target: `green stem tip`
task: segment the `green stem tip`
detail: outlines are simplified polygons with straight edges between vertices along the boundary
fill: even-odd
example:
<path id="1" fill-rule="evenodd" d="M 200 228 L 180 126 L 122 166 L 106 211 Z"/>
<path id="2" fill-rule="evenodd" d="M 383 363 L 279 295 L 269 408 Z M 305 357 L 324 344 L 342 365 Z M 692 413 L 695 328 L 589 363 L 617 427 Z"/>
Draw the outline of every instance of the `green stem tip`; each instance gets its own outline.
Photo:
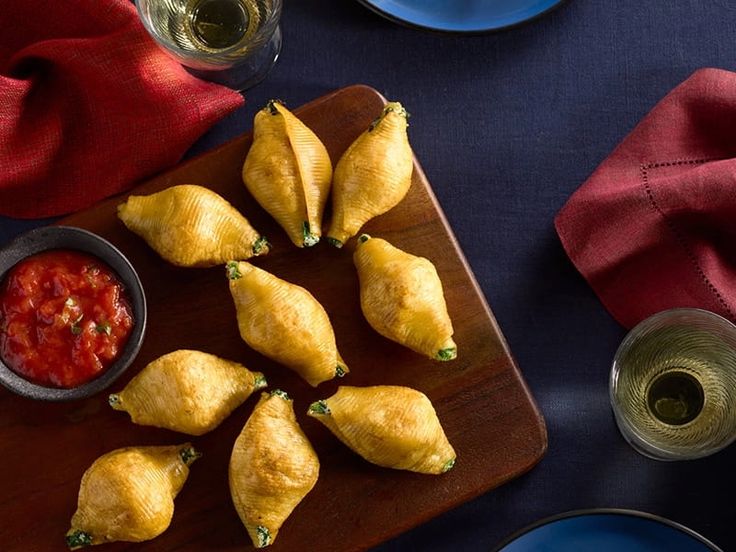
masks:
<path id="1" fill-rule="evenodd" d="M 382 114 L 384 116 L 389 113 L 394 112 L 408 120 L 410 116 L 409 112 L 404 108 L 406 107 L 400 106 L 397 110 L 396 106 L 396 102 L 391 102 L 384 107 Z"/>
<path id="2" fill-rule="evenodd" d="M 86 546 L 89 546 L 93 544 L 93 539 L 92 535 L 88 533 L 81 530 L 76 530 L 66 535 L 66 544 L 70 549 L 74 549 Z"/>
<path id="3" fill-rule="evenodd" d="M 277 99 L 272 99 L 267 102 L 266 107 L 269 111 L 271 115 L 276 115 L 279 113 L 275 106 L 277 104 L 284 105 L 284 101 Z"/>
<path id="4" fill-rule="evenodd" d="M 108 398 L 108 403 L 113 409 L 117 410 L 121 410 L 122 408 L 122 402 L 119 394 L 110 394 Z"/>
<path id="5" fill-rule="evenodd" d="M 335 372 L 336 376 L 341 378 L 344 377 L 347 372 L 345 368 L 341 365 L 337 365 L 336 367 L 336 371 Z"/>
<path id="6" fill-rule="evenodd" d="M 408 122 L 410 116 L 409 112 L 401 105 L 398 109 L 396 106 L 396 102 L 391 102 L 384 107 L 380 116 L 373 120 L 369 126 L 368 130 L 369 132 L 373 131 L 380 122 L 385 118 L 387 114 L 394 112 L 398 115 L 405 118 Z"/>
<path id="7" fill-rule="evenodd" d="M 261 373 L 257 373 L 255 374 L 254 383 L 254 390 L 259 390 L 264 388 L 268 386 L 267 380 L 266 380 L 265 376 Z"/>
<path id="8" fill-rule="evenodd" d="M 453 458 L 449 460 L 443 465 L 442 472 L 443 473 L 450 471 L 454 466 L 457 458 Z"/>
<path id="9" fill-rule="evenodd" d="M 270 248 L 270 244 L 268 241 L 267 237 L 262 235 L 255 241 L 252 247 L 253 255 L 257 256 L 263 253 L 264 254 L 268 252 Z"/>
<path id="10" fill-rule="evenodd" d="M 358 239 L 359 241 L 359 243 L 364 243 L 370 239 L 371 239 L 371 236 L 367 234 L 363 233 L 365 234 L 361 234 Z"/>
<path id="11" fill-rule="evenodd" d="M 291 399 L 288 394 L 284 391 L 280 389 L 275 389 L 269 392 L 269 396 L 275 396 L 279 397 L 284 400 L 288 401 L 292 400 Z"/>
<path id="12" fill-rule="evenodd" d="M 454 360 L 457 356 L 457 347 L 452 347 L 448 348 L 439 350 L 435 357 L 436 360 L 445 361 Z"/>
<path id="13" fill-rule="evenodd" d="M 180 450 L 179 454 L 182 461 L 185 465 L 189 466 L 195 461 L 202 456 L 202 453 L 198 452 L 192 446 L 188 446 Z"/>
<path id="14" fill-rule="evenodd" d="M 308 411 L 308 415 L 329 415 L 331 412 L 329 408 L 324 400 L 318 400 L 310 405 Z"/>
<path id="15" fill-rule="evenodd" d="M 231 280 L 235 280 L 240 278 L 243 276 L 239 270 L 238 263 L 235 261 L 229 261 L 226 265 L 226 272 L 227 278 Z"/>
<path id="16" fill-rule="evenodd" d="M 268 546 L 271 542 L 271 537 L 269 529 L 263 526 L 258 525 L 256 531 L 258 541 L 256 545 L 257 548 L 262 548 Z"/>
<path id="17" fill-rule="evenodd" d="M 331 245 L 339 249 L 343 247 L 343 242 L 337 239 L 332 237 L 327 237 L 327 242 Z"/>
<path id="18" fill-rule="evenodd" d="M 308 221 L 304 221 L 302 229 L 303 241 L 303 247 L 311 247 L 317 244 L 321 240 L 318 236 L 314 234 L 310 231 L 310 225 Z"/>

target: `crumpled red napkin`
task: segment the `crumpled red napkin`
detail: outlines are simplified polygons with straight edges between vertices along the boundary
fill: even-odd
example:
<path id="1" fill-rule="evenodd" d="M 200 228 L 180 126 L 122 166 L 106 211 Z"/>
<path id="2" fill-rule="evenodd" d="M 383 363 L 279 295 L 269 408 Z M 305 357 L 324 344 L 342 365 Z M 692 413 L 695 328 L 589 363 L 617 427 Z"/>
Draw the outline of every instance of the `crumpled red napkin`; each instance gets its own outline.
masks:
<path id="1" fill-rule="evenodd" d="M 610 313 L 624 326 L 631 327 L 653 313 L 673 307 L 698 307 L 712 311 L 734 321 L 736 310 L 736 73 L 714 69 L 701 69 L 668 94 L 638 125 L 570 198 L 555 219 L 555 225 L 563 245 L 574 264 L 588 281 Z"/>
<path id="2" fill-rule="evenodd" d="M 0 21 L 0 214 L 25 219 L 63 214 L 91 205 L 102 198 L 124 191 L 140 180 L 176 163 L 188 148 L 212 124 L 244 103 L 241 95 L 222 86 L 208 83 L 191 76 L 175 61 L 159 50 L 140 22 L 135 7 L 129 0 L 3 0 Z"/>

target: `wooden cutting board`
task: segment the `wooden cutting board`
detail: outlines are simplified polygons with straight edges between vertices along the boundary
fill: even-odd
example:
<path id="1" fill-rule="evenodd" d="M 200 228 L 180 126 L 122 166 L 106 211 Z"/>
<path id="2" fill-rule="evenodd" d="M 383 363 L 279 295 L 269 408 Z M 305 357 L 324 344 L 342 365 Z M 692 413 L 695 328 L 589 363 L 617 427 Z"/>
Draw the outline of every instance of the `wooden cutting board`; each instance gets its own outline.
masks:
<path id="1" fill-rule="evenodd" d="M 330 314 L 340 350 L 351 371 L 345 378 L 312 388 L 290 371 L 250 350 L 240 338 L 223 268 L 187 269 L 171 267 L 116 219 L 116 207 L 124 198 L 112 198 L 60 222 L 93 230 L 120 248 L 138 271 L 147 295 L 149 311 L 147 334 L 136 363 L 108 391 L 119 391 L 147 362 L 178 348 L 198 349 L 243 362 L 248 368 L 265 372 L 271 388 L 283 388 L 293 397 L 298 420 L 320 457 L 321 469 L 318 483 L 284 525 L 272 550 L 350 551 L 369 548 L 526 472 L 540 460 L 547 446 L 545 426 L 493 316 L 416 159 L 411 192 L 395 209 L 369 223 L 363 230 L 409 252 L 432 259 L 442 279 L 459 352 L 457 360 L 443 363 L 430 361 L 381 337 L 368 326 L 360 311 L 357 280 L 349 244 L 341 251 L 322 243 L 306 251 L 293 247 L 284 233 L 249 195 L 241 181 L 241 167 L 252 138 L 249 133 L 135 188 L 134 194 L 148 194 L 176 184 L 193 183 L 211 187 L 238 208 L 274 245 L 271 253 L 252 262 L 280 277 L 308 288 Z M 192 443 L 203 452 L 178 498 L 172 525 L 163 535 L 142 545 L 106 544 L 105 550 L 242 550 L 252 545 L 231 503 L 227 481 L 228 461 L 233 444 L 258 398 L 253 396 L 212 433 L 194 439 L 165 430 L 133 425 L 126 414 L 108 408 L 106 391 L 88 400 L 58 404 L 22 399 L 2 389 L 0 393 L 0 484 L 0 542 L 4 551 L 63 551 L 64 536 L 75 508 L 80 477 L 98 456 L 121 446 Z M 448 437 L 459 456 L 453 471 L 437 477 L 379 468 L 357 457 L 305 412 L 312 401 L 332 395 L 339 384 L 356 385 L 392 384 L 409 386 L 424 392 L 432 401 Z M 386 100 L 367 86 L 351 86 L 316 100 L 294 111 L 319 135 L 334 161 L 380 112 Z M 130 162 L 146 152 L 131 152 Z"/>

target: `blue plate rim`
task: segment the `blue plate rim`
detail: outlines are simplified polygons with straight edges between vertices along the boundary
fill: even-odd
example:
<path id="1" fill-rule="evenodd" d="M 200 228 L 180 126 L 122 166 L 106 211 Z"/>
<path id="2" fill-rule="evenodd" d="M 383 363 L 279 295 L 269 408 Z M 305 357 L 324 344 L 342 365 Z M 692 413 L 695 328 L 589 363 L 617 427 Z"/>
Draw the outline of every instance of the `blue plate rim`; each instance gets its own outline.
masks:
<path id="1" fill-rule="evenodd" d="M 491 552 L 500 552 L 503 548 L 512 543 L 524 535 L 540 527 L 565 519 L 595 515 L 618 515 L 639 518 L 657 522 L 680 531 L 693 538 L 712 550 L 712 552 L 722 552 L 724 551 L 712 542 L 695 531 L 679 523 L 657 515 L 646 512 L 628 509 L 616 508 L 590 508 L 569 511 L 544 518 L 533 523 L 515 532 L 505 539 L 496 547 L 491 550 Z"/>
<path id="2" fill-rule="evenodd" d="M 492 27 L 487 27 L 464 30 L 455 29 L 425 25 L 420 24 L 413 21 L 401 18 L 376 6 L 373 0 L 356 0 L 362 5 L 382 17 L 390 21 L 410 28 L 434 32 L 442 34 L 461 35 L 479 35 L 488 34 L 510 30 L 527 24 L 537 20 L 566 4 L 570 0 L 556 0 L 554 4 L 534 15 L 523 19 L 511 24 Z"/>

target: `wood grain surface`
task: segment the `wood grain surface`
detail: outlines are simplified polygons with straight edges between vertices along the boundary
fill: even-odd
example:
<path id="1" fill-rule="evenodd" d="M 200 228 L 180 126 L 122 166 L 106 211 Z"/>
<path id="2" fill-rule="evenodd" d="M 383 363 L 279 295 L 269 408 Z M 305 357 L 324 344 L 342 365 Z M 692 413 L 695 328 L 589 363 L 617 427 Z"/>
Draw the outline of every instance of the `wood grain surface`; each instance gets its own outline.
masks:
<path id="1" fill-rule="evenodd" d="M 340 351 L 352 371 L 343 379 L 326 382 L 314 390 L 289 370 L 252 351 L 239 337 L 234 310 L 223 268 L 186 269 L 170 266 L 116 218 L 116 207 L 124 198 L 113 198 L 60 222 L 93 230 L 120 248 L 138 271 L 148 298 L 149 314 L 146 338 L 136 362 L 108 391 L 117 391 L 151 360 L 181 347 L 198 349 L 243 362 L 248 368 L 265 372 L 270 386 L 286 390 L 293 398 L 299 422 L 319 455 L 322 470 L 317 484 L 284 525 L 272 550 L 350 551 L 369 548 L 526 472 L 540 460 L 547 447 L 545 425 L 417 160 L 409 194 L 395 209 L 365 225 L 364 230 L 409 252 L 432 259 L 443 282 L 459 355 L 453 362 L 433 362 L 383 338 L 370 328 L 360 312 L 357 277 L 352 262 L 352 240 L 340 251 L 324 243 L 303 251 L 294 247 L 283 232 L 250 196 L 241 181 L 241 167 L 252 137 L 247 134 L 137 187 L 134 194 L 148 194 L 176 184 L 193 183 L 211 187 L 238 208 L 273 244 L 272 252 L 251 262 L 287 280 L 306 287 L 322 303 L 331 317 Z M 106 391 L 87 400 L 67 403 L 44 403 L 18 397 L 3 389 L 0 393 L 0 521 L 0 545 L 4 551 L 64 551 L 64 536 L 75 508 L 80 477 L 97 457 L 118 447 L 192 442 L 205 456 L 193 465 L 188 482 L 178 497 L 172 525 L 164 534 L 144 544 L 110 543 L 99 550 L 242 550 L 252 545 L 231 503 L 226 478 L 232 445 L 258 399 L 253 395 L 212 433 L 196 438 L 131 423 L 127 414 L 108 408 Z M 339 385 L 395 384 L 413 387 L 428 395 L 459 458 L 453 470 L 439 477 L 378 468 L 352 453 L 317 421 L 305 416 L 310 402 L 332 395 Z M 379 113 L 385 101 L 377 91 L 365 86 L 352 85 L 294 110 L 324 141 L 334 162 Z"/>

